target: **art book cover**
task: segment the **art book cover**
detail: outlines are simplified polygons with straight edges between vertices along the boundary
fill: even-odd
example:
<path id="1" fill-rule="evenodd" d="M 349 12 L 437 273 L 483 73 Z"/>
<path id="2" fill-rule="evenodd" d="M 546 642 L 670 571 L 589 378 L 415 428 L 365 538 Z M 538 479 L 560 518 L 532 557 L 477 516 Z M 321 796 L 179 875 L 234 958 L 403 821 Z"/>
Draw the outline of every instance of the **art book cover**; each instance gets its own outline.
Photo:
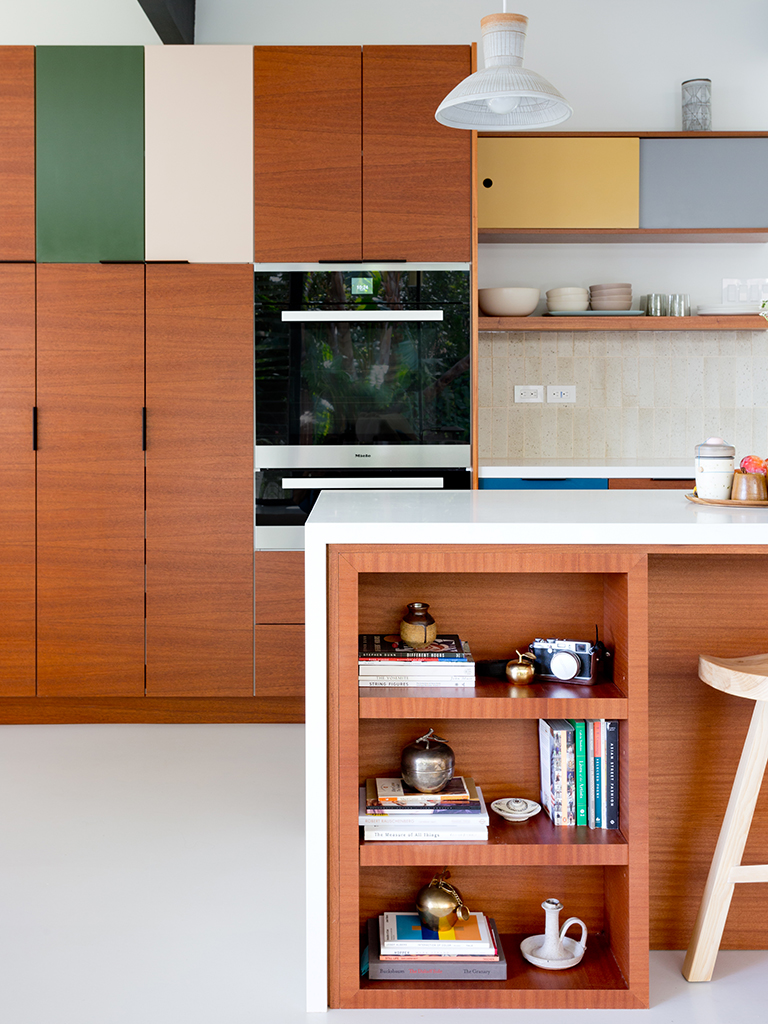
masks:
<path id="1" fill-rule="evenodd" d="M 410 647 L 401 640 L 399 634 L 359 634 L 358 660 L 377 659 L 428 660 L 433 659 L 465 661 L 466 655 L 464 645 L 457 634 L 446 634 L 436 637 L 435 641 L 427 647 L 419 650 Z"/>

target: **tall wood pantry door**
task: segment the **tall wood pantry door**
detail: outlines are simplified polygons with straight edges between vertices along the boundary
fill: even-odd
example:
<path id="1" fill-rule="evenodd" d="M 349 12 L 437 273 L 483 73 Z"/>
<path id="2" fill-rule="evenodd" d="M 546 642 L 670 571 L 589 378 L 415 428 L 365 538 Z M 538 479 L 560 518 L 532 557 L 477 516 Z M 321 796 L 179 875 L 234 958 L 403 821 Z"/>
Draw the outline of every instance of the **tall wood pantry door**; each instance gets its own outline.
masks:
<path id="1" fill-rule="evenodd" d="M 144 456 L 142 448 L 142 408 L 144 404 L 144 267 L 140 265 L 42 264 L 37 265 L 37 512 L 38 696 L 144 695 Z"/>
<path id="2" fill-rule="evenodd" d="M 35 266 L 31 264 L 0 264 L 0 696 L 35 696 L 35 454 L 33 447 L 33 408 L 35 404 Z"/>
<path id="3" fill-rule="evenodd" d="M 253 481 L 253 265 L 149 264 L 146 269 L 147 538 L 146 543 L 147 614 L 147 696 L 252 696 L 254 683 Z"/>

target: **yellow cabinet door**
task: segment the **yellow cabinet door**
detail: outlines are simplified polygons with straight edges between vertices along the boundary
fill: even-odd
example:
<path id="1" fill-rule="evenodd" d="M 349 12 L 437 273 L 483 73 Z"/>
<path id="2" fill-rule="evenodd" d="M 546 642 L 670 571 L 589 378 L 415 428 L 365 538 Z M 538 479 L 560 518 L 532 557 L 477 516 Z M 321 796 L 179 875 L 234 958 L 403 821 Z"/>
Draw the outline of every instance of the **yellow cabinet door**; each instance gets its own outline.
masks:
<path id="1" fill-rule="evenodd" d="M 539 138 L 482 138 L 478 140 L 478 228 L 637 228 L 639 224 L 639 138 L 561 138 L 543 137 Z"/>

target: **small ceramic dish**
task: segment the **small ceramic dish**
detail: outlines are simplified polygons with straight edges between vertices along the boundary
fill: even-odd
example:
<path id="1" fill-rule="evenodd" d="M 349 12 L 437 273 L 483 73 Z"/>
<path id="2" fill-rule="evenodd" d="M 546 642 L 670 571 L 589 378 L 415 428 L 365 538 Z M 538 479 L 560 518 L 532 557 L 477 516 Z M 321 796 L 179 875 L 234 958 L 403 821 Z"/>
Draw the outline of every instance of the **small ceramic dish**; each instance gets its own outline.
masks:
<path id="1" fill-rule="evenodd" d="M 535 815 L 541 811 L 541 805 L 534 801 L 522 798 L 502 798 L 492 802 L 491 809 L 506 820 L 511 821 L 523 821 Z"/>

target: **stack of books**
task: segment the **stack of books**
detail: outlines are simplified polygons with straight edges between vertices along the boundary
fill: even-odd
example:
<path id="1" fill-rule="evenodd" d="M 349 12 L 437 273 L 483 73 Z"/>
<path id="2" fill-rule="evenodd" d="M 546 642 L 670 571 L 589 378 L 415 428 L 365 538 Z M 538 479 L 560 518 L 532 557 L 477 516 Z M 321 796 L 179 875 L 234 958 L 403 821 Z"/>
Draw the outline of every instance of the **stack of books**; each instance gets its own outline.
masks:
<path id="1" fill-rule="evenodd" d="M 462 842 L 488 839 L 489 816 L 481 790 L 471 777 L 457 776 L 450 780 L 441 793 L 427 794 L 415 790 L 400 779 L 370 779 L 360 788 L 359 803 L 359 824 L 364 828 L 364 840 L 417 841 L 445 841 Z"/>
<path id="2" fill-rule="evenodd" d="M 451 930 L 440 932 L 431 931 L 423 926 L 416 913 L 385 913 L 368 921 L 367 961 L 363 958 L 363 974 L 367 965 L 369 980 L 405 979 L 484 980 L 505 980 L 507 976 L 507 965 L 494 920 L 481 913 L 471 913 L 467 922 L 457 921 Z"/>
<path id="3" fill-rule="evenodd" d="M 587 825 L 591 828 L 619 829 L 619 752 L 617 720 L 539 720 L 539 735 L 541 802 L 554 825 Z"/>
<path id="4" fill-rule="evenodd" d="M 360 634 L 359 639 L 359 686 L 370 686 L 474 687 L 475 683 L 475 665 L 468 644 L 453 633 L 440 636 L 425 650 L 416 650 L 403 643 L 397 634 Z"/>

